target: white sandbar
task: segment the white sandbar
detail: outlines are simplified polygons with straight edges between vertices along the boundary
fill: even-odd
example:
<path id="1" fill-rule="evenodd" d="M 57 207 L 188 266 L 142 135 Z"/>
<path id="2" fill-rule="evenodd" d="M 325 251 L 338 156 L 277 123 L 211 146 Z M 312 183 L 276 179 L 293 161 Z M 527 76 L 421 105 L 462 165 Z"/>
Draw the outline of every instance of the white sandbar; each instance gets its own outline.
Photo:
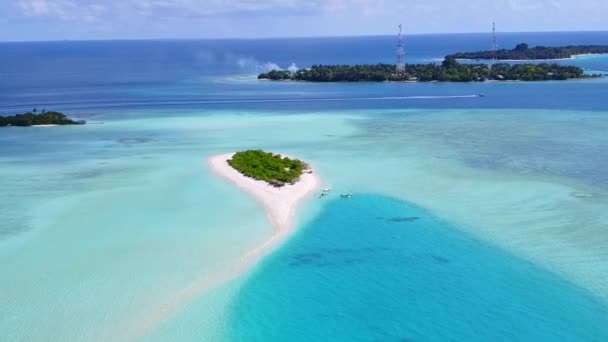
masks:
<path id="1" fill-rule="evenodd" d="M 277 234 L 282 235 L 290 231 L 293 226 L 295 216 L 298 206 L 302 200 L 320 188 L 320 181 L 315 173 L 305 173 L 301 176 L 299 181 L 292 185 L 288 184 L 280 188 L 274 187 L 262 181 L 247 177 L 243 175 L 229 165 L 227 161 L 232 157 L 234 153 L 211 156 L 208 160 L 209 166 L 215 173 L 233 184 L 250 195 L 263 205 L 267 217 L 270 222 L 277 230 Z"/>
<path id="2" fill-rule="evenodd" d="M 211 170 L 217 175 L 233 184 L 253 197 L 263 206 L 268 219 L 275 229 L 274 234 L 268 238 L 265 242 L 244 254 L 237 264 L 221 273 L 211 277 L 203 277 L 195 280 L 186 287 L 164 302 L 159 308 L 147 310 L 149 314 L 124 328 L 129 339 L 140 339 L 152 330 L 182 307 L 205 292 L 238 276 L 249 269 L 288 236 L 292 232 L 298 207 L 303 200 L 321 188 L 321 182 L 315 173 L 304 173 L 294 185 L 288 184 L 280 188 L 276 188 L 263 181 L 254 180 L 241 174 L 229 165 L 227 161 L 235 154 L 229 153 L 209 157 L 207 163 Z"/>

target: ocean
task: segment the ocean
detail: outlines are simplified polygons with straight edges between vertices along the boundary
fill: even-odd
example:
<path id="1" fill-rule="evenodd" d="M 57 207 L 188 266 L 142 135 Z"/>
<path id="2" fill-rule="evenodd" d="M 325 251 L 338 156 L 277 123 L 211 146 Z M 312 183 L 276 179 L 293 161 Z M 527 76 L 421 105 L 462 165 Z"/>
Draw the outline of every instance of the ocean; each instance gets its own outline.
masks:
<path id="1" fill-rule="evenodd" d="M 0 115 L 35 109 L 57 110 L 88 121 L 86 126 L 39 128 L 3 128 L 0 132 L 0 333 L 6 341 L 172 340 L 177 341 L 352 341 L 517 340 L 602 341 L 608 339 L 608 175 L 608 135 L 607 79 L 556 82 L 452 84 L 345 83 L 327 84 L 258 81 L 255 74 L 276 66 L 394 62 L 395 36 L 250 40 L 197 40 L 0 43 Z M 312 198 L 301 208 L 295 233 L 276 250 L 240 276 L 216 284 L 212 281 L 274 233 L 261 207 L 248 196 L 213 175 L 204 162 L 209 155 L 259 147 L 299 157 L 313 164 L 333 195 L 325 199 Z M 433 62 L 450 52 L 487 49 L 488 34 L 407 35 L 406 44 L 408 63 Z M 608 32 L 563 32 L 559 33 L 500 33 L 499 46 L 507 48 L 521 42 L 537 45 L 604 44 Z M 601 55 L 560 62 L 599 72 L 608 71 L 608 57 Z M 203 291 L 188 291 L 208 282 L 215 284 Z M 352 200 L 339 199 L 342 192 L 354 193 Z"/>

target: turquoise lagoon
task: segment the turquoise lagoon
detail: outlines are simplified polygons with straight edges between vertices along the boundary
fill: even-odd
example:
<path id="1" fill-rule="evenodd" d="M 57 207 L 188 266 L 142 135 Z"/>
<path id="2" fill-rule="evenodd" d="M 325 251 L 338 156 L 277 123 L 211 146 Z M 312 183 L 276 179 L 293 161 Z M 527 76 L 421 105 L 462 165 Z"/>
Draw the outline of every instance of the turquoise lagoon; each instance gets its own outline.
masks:
<path id="1" fill-rule="evenodd" d="M 320 215 L 253 273 L 233 304 L 229 324 L 231 332 L 226 339 L 234 341 L 325 341 L 441 341 L 448 340 L 473 341 L 606 340 L 608 336 L 606 308 L 583 291 L 545 271 L 459 232 L 452 226 L 405 202 L 384 196 L 361 194 L 350 200 L 335 199 L 326 205 Z"/>
<path id="2" fill-rule="evenodd" d="M 36 106 L 66 111 L 90 121 L 83 127 L 11 128 L 0 130 L 0 333 L 5 341 L 179 340 L 186 341 L 359 340 L 364 341 L 447 340 L 528 340 L 603 341 L 608 337 L 608 209 L 607 197 L 608 103 L 603 99 L 608 83 L 603 80 L 509 84 L 320 84 L 258 82 L 234 60 L 240 55 L 288 66 L 292 56 L 266 54 L 282 41 L 263 41 L 264 50 L 247 41 L 227 59 L 224 52 L 235 44 L 229 41 L 187 42 L 106 42 L 5 44 L 10 54 L 0 57 L 0 110 L 4 113 Z M 333 193 L 328 199 L 311 198 L 301 209 L 295 234 L 275 251 L 240 276 L 232 277 L 244 255 L 274 233 L 257 202 L 213 176 L 204 163 L 209 155 L 253 147 L 283 152 L 310 161 Z M 392 42 L 391 38 L 336 39 L 340 47 L 369 46 L 356 60 L 325 48 L 329 41 L 303 40 L 300 66 L 316 61 L 377 62 L 369 52 Z M 413 50 L 413 57 L 421 61 L 436 57 L 455 44 L 465 49 L 485 46 L 483 36 L 414 38 L 432 42 Z M 603 40 L 605 34 L 508 36 L 512 41 L 553 42 L 559 37 L 579 44 Z M 30 49 L 43 49 L 56 57 L 45 73 L 28 71 L 27 63 L 50 63 L 28 60 Z M 596 70 L 608 69 L 606 58 L 575 60 Z M 384 97 L 432 96 L 436 98 L 390 100 Z M 338 199 L 340 192 L 354 192 L 353 200 Z M 81 57 L 81 63 L 71 63 L 73 55 Z M 484 98 L 459 97 L 480 93 Z M 141 57 L 140 50 L 157 53 Z"/>

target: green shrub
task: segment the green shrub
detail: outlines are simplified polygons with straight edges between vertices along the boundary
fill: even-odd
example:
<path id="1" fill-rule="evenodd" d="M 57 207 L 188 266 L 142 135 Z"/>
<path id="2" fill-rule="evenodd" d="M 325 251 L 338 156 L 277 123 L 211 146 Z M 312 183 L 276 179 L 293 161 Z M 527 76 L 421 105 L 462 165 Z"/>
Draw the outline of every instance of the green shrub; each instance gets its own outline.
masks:
<path id="1" fill-rule="evenodd" d="M 245 176 L 258 180 L 262 180 L 275 186 L 281 186 L 287 183 L 292 183 L 296 182 L 308 166 L 300 160 L 287 158 L 280 155 L 267 152 L 260 150 L 246 150 L 248 151 L 237 152 L 228 162 L 228 164 Z"/>
<path id="2" fill-rule="evenodd" d="M 453 57 L 447 57 L 442 64 L 406 64 L 404 74 L 400 75 L 395 74 L 396 66 L 391 64 L 357 65 L 314 65 L 308 69 L 301 69 L 293 73 L 281 71 L 261 74 L 257 78 L 275 80 L 293 80 L 317 82 L 371 82 L 416 80 L 422 82 L 436 81 L 443 82 L 482 82 L 488 79 L 505 80 L 539 81 L 548 80 L 560 80 L 586 77 L 580 67 L 572 66 L 563 66 L 555 64 L 520 64 L 512 65 L 503 63 L 494 65 L 491 69 L 487 64 L 466 64 L 460 63 Z"/>

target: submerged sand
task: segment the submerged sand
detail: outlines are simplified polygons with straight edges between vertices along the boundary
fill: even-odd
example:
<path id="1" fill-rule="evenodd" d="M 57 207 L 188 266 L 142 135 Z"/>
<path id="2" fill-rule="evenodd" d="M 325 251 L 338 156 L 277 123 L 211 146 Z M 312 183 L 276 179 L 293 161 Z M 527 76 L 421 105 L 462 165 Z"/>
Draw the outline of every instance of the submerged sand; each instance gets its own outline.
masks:
<path id="1" fill-rule="evenodd" d="M 130 339 L 138 339 L 146 335 L 164 320 L 172 315 L 180 308 L 184 306 L 193 299 L 223 283 L 235 278 L 246 271 L 287 237 L 293 230 L 295 219 L 299 205 L 308 197 L 321 188 L 321 182 L 316 173 L 304 173 L 298 182 L 278 188 L 269 185 L 265 182 L 252 179 L 241 174 L 229 165 L 227 161 L 235 154 L 229 153 L 208 157 L 207 164 L 216 175 L 233 184 L 251 196 L 262 205 L 269 221 L 275 229 L 274 233 L 263 243 L 245 254 L 237 264 L 212 277 L 204 277 L 194 281 L 181 291 L 165 301 L 159 309 L 154 310 L 147 316 L 138 322 L 127 327 L 126 332 Z"/>

